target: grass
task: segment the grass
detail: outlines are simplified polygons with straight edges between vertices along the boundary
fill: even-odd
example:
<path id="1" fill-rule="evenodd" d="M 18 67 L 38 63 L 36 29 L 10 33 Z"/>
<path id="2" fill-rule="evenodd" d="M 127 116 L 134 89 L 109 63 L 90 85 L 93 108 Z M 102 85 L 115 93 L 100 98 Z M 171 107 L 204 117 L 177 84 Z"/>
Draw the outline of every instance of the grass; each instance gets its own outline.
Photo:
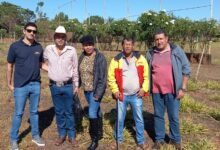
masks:
<path id="1" fill-rule="evenodd" d="M 208 115 L 209 115 L 215 119 L 215 120 L 220 121 L 220 110 L 216 109 L 211 109 L 208 111 Z"/>
<path id="2" fill-rule="evenodd" d="M 195 112 L 201 113 L 205 111 L 206 107 L 205 105 L 196 101 L 191 97 L 189 95 L 185 95 L 184 98 L 179 102 L 181 102 L 180 105 L 180 111 L 183 112 L 193 112 L 197 113 Z"/>
<path id="3" fill-rule="evenodd" d="M 195 124 L 190 120 L 181 120 L 180 123 L 180 128 L 181 134 L 189 134 L 187 135 L 192 134 L 201 134 L 206 132 L 207 131 L 202 124 Z"/>
<path id="4" fill-rule="evenodd" d="M 211 80 L 207 81 L 207 82 L 205 86 L 207 88 L 213 90 L 220 90 L 220 83 L 216 81 Z"/>
<path id="5" fill-rule="evenodd" d="M 212 142 L 206 139 L 202 139 L 198 141 L 191 141 L 185 144 L 184 149 L 185 150 L 217 150 L 217 149 Z"/>
<path id="6" fill-rule="evenodd" d="M 209 107 L 204 104 L 201 103 L 196 101 L 191 97 L 189 95 L 185 95 L 183 99 L 181 100 L 180 107 L 180 111 L 182 112 L 186 112 L 191 113 L 189 112 L 198 113 L 203 113 L 210 116 L 214 118 L 215 120 L 220 121 L 220 110 L 212 108 Z"/>
<path id="7" fill-rule="evenodd" d="M 201 82 L 191 79 L 188 81 L 187 87 L 187 91 L 195 91 L 201 89 L 203 85 Z"/>
<path id="8" fill-rule="evenodd" d="M 220 96 L 216 94 L 209 96 L 209 99 L 212 101 L 220 102 Z"/>

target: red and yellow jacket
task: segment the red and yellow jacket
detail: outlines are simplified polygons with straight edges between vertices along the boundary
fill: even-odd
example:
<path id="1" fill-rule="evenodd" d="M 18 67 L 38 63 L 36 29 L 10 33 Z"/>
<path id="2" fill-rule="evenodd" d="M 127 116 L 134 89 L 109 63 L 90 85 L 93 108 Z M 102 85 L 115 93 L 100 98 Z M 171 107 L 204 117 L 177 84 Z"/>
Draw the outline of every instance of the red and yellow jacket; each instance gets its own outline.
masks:
<path id="1" fill-rule="evenodd" d="M 122 75 L 123 69 L 122 71 L 123 57 L 123 53 L 121 52 L 112 59 L 109 67 L 108 74 L 108 84 L 112 92 L 113 93 L 120 92 L 121 95 L 119 99 L 122 101 L 123 99 L 123 79 Z M 136 66 L 139 78 L 140 88 L 144 90 L 145 94 L 144 96 L 148 96 L 149 86 L 149 69 L 148 64 L 146 60 L 139 52 L 135 51 L 133 51 L 133 56 L 136 60 Z"/>

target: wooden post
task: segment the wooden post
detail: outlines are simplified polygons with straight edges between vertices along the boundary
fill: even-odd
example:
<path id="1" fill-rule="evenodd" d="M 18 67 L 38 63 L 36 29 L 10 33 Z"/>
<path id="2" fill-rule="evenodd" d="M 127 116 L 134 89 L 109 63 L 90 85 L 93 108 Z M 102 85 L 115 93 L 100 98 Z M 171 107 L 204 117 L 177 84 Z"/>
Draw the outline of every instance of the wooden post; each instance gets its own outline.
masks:
<path id="1" fill-rule="evenodd" d="M 205 50 L 205 45 L 203 48 L 202 54 L 200 58 L 199 64 L 197 70 L 195 79 L 196 79 L 197 82 L 199 72 L 201 65 L 203 57 Z"/>

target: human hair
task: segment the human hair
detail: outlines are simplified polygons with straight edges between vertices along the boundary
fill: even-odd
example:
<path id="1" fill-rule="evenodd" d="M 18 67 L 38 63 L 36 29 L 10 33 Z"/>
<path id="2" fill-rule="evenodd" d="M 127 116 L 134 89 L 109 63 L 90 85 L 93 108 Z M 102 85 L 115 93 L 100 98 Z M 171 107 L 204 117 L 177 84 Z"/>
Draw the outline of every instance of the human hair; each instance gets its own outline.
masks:
<path id="1" fill-rule="evenodd" d="M 31 26 L 36 28 L 37 30 L 37 25 L 33 22 L 29 22 L 25 24 L 24 29 L 26 30 L 28 26 Z"/>
<path id="2" fill-rule="evenodd" d="M 125 37 L 122 41 L 122 46 L 124 44 L 125 40 L 127 41 L 131 41 L 133 45 L 134 43 L 135 42 L 133 38 L 129 37 Z"/>
<path id="3" fill-rule="evenodd" d="M 164 34 L 165 37 L 168 37 L 168 35 L 166 31 L 162 29 L 157 29 L 154 35 L 155 36 L 159 34 Z"/>

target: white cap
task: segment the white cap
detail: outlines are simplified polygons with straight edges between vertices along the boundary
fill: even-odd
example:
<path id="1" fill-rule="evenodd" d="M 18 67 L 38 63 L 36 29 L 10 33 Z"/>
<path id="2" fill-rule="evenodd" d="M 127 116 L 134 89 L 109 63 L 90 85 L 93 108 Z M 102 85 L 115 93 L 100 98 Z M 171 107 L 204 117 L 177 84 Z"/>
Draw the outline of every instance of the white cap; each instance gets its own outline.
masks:
<path id="1" fill-rule="evenodd" d="M 55 31 L 55 33 L 61 33 L 66 34 L 66 30 L 65 30 L 64 26 L 58 26 Z"/>

